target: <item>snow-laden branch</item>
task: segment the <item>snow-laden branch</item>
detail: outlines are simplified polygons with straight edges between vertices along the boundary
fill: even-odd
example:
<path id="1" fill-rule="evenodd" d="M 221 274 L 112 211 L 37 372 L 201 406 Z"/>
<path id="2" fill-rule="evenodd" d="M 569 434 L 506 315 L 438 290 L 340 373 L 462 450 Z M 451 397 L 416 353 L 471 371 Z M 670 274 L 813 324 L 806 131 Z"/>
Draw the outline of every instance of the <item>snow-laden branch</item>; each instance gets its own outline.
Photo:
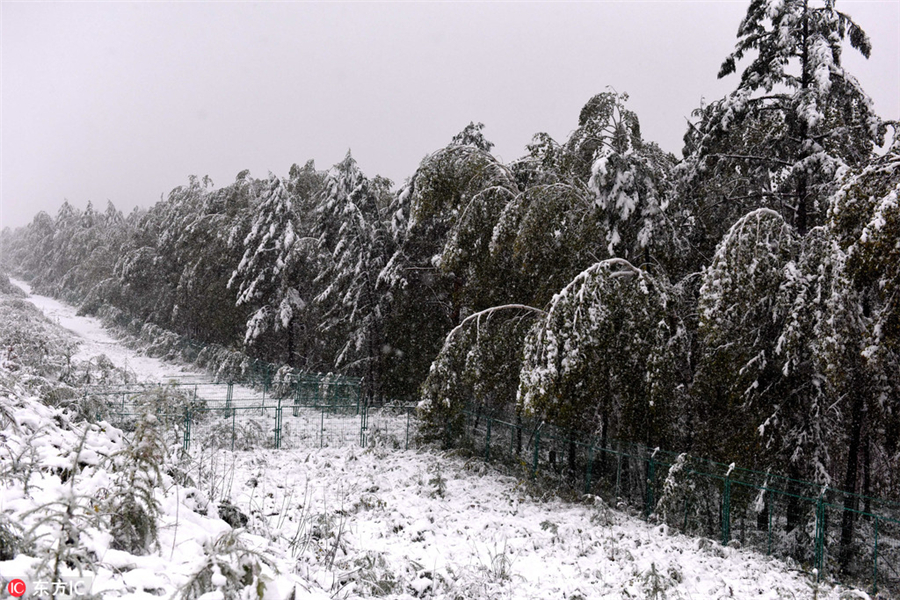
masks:
<path id="1" fill-rule="evenodd" d="M 447 347 L 451 339 L 458 331 L 462 329 L 465 324 L 473 320 L 477 320 L 482 317 L 497 311 L 510 309 L 519 310 L 524 310 L 536 313 L 542 316 L 546 316 L 547 312 L 541 309 L 521 304 L 507 304 L 492 307 L 470 315 L 458 324 L 445 338 L 444 347 Z"/>

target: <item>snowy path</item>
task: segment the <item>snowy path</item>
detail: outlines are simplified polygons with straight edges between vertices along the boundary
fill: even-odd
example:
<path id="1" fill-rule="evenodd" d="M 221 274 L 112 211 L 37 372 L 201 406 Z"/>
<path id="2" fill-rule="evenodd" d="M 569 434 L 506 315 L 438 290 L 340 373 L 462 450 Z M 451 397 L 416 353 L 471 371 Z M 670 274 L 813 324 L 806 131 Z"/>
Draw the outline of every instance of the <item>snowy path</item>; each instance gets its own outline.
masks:
<path id="1" fill-rule="evenodd" d="M 10 281 L 30 295 L 25 299 L 33 304 L 49 318 L 73 334 L 79 343 L 78 351 L 73 358 L 86 361 L 103 354 L 118 367 L 134 374 L 139 382 L 159 382 L 174 378 L 182 379 L 186 378 L 209 379 L 201 373 L 151 357 L 145 356 L 126 347 L 109 333 L 96 318 L 76 315 L 78 309 L 52 298 L 32 293 L 31 287 L 26 282 L 10 278 Z"/>

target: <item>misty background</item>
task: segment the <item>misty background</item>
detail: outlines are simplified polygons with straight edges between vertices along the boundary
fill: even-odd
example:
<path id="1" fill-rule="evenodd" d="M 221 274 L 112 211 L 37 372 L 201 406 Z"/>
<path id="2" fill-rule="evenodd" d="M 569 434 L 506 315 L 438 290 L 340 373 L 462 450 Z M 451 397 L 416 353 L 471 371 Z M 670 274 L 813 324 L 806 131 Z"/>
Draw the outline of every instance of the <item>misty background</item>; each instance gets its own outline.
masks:
<path id="1" fill-rule="evenodd" d="M 562 141 L 575 128 L 580 107 L 608 86 L 630 95 L 629 106 L 640 118 L 644 137 L 680 157 L 684 131 L 692 110 L 733 90 L 738 74 L 717 81 L 718 67 L 734 46 L 737 29 L 748 5 L 741 2 L 469 3 L 1 3 L 0 8 L 0 195 L 0 228 L 25 226 L 40 209 L 54 215 L 65 198 L 81 209 L 90 201 L 101 210 L 109 199 L 126 214 L 137 206 L 148 207 L 192 175 L 209 175 L 216 185 L 227 185 L 244 168 L 257 177 L 286 174 L 291 164 L 314 159 L 321 170 L 341 160 L 349 148 L 367 175 L 384 175 L 398 184 L 413 173 L 422 157 L 443 146 L 470 121 L 485 123 L 485 136 L 496 144 L 494 154 L 506 162 L 520 157 L 534 134 L 543 131 Z M 836 5 L 869 33 L 874 49 L 868 61 L 847 47 L 843 64 L 858 78 L 884 119 L 900 119 L 900 1 L 842 1 Z"/>

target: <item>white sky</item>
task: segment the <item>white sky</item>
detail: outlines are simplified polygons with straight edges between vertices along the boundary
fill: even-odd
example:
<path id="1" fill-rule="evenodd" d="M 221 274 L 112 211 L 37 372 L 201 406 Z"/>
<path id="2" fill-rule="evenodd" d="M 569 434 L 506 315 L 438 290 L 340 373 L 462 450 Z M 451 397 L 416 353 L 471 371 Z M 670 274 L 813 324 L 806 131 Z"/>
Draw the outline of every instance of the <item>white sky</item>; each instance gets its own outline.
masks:
<path id="1" fill-rule="evenodd" d="M 518 158 L 533 135 L 543 130 L 562 142 L 576 125 L 579 110 L 590 97 L 610 86 L 630 95 L 629 107 L 639 115 L 644 136 L 679 156 L 686 119 L 702 100 L 716 100 L 735 87 L 739 75 L 715 79 L 721 62 L 734 47 L 736 31 L 750 1 L 539 3 L 340 3 L 0 2 L 0 227 L 26 225 L 40 209 L 54 215 L 65 198 L 82 209 L 90 199 L 102 211 L 108 199 L 126 213 L 136 206 L 150 206 L 193 174 L 210 176 L 217 185 L 227 185 L 244 168 L 257 177 L 287 173 L 291 164 L 313 159 L 321 170 L 341 160 L 349 147 L 367 175 L 381 174 L 401 183 L 427 154 L 442 147 L 471 120 L 484 122 L 496 155 L 506 161 Z M 844 65 L 861 81 L 883 118 L 900 119 L 900 0 L 841 0 L 836 4 L 868 32 L 875 48 L 868 62 L 847 46 Z"/>

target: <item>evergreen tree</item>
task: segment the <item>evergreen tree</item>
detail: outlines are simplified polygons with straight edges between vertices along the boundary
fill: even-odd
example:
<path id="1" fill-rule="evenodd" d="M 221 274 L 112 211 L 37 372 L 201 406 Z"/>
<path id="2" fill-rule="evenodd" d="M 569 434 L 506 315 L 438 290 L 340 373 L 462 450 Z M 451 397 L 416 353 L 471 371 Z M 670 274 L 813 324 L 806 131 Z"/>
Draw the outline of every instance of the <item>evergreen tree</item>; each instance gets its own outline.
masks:
<path id="1" fill-rule="evenodd" d="M 228 287 L 238 290 L 236 304 L 251 307 L 254 311 L 246 323 L 244 342 L 250 346 L 267 332 L 284 332 L 286 343 L 285 363 L 294 364 L 295 320 L 306 307 L 309 297 L 303 297 L 308 290 L 298 288 L 295 282 L 309 280 L 297 274 L 307 266 L 308 252 L 304 247 L 315 239 L 302 236 L 291 197 L 281 178 L 271 175 L 266 183 L 249 232 L 242 241 L 243 255 L 228 283 Z"/>
<path id="2" fill-rule="evenodd" d="M 377 177 L 373 181 L 366 178 L 348 151 L 346 158 L 327 173 L 322 190 L 316 200 L 315 231 L 324 260 L 316 281 L 320 290 L 315 299 L 320 306 L 324 319 L 318 330 L 336 342 L 337 350 L 334 366 L 364 376 L 365 390 L 370 395 L 380 395 L 380 372 L 383 337 L 381 330 L 385 309 L 385 297 L 378 278 L 391 252 L 391 246 L 385 222 L 385 213 L 390 202 L 390 181 Z"/>
<path id="3" fill-rule="evenodd" d="M 686 135 L 685 162 L 679 168 L 679 202 L 691 205 L 680 212 L 679 227 L 685 228 L 699 258 L 709 260 L 711 249 L 738 218 L 757 207 L 768 207 L 778 212 L 802 235 L 823 222 L 828 198 L 845 169 L 863 166 L 883 139 L 884 126 L 858 81 L 841 66 L 842 42 L 849 37 L 850 45 L 868 58 L 871 48 L 867 35 L 847 15 L 834 9 L 835 0 L 753 0 L 739 29 L 736 50 L 724 60 L 719 78 L 733 74 L 744 56 L 752 57 L 736 89 L 729 96 L 698 111 L 699 121 Z"/>

